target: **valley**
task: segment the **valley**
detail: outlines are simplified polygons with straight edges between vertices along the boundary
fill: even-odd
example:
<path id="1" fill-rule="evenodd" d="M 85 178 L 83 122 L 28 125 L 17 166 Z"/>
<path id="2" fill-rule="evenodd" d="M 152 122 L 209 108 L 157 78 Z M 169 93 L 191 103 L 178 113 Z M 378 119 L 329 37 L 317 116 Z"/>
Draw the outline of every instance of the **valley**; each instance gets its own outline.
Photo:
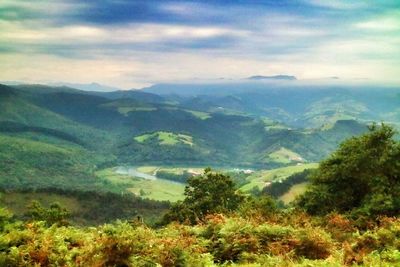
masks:
<path id="1" fill-rule="evenodd" d="M 291 176 L 304 170 L 317 168 L 319 161 L 335 150 L 342 140 L 366 132 L 369 123 L 387 115 L 388 110 L 400 100 L 391 87 L 381 90 L 369 89 L 362 93 L 356 89 L 346 88 L 326 88 L 317 94 L 315 89 L 296 91 L 285 87 L 277 88 L 272 85 L 252 81 L 248 83 L 196 85 L 202 93 L 184 90 L 188 85 L 158 85 L 140 90 L 105 92 L 82 91 L 74 88 L 39 85 L 0 86 L 0 185 L 5 194 L 42 191 L 61 189 L 70 192 L 98 192 L 102 194 L 127 194 L 135 198 L 158 202 L 167 201 L 171 203 L 182 200 L 187 181 L 190 177 L 202 174 L 205 168 L 209 167 L 231 176 L 240 191 L 247 195 L 259 195 L 269 186 L 281 183 Z M 304 186 L 292 184 L 278 197 L 286 203 L 304 190 Z M 385 107 L 373 103 L 371 99 L 394 97 Z M 395 110 L 391 110 L 392 125 L 397 126 L 400 120 Z M 250 85 L 254 90 L 243 90 Z M 143 210 L 144 214 L 158 215 Z"/>

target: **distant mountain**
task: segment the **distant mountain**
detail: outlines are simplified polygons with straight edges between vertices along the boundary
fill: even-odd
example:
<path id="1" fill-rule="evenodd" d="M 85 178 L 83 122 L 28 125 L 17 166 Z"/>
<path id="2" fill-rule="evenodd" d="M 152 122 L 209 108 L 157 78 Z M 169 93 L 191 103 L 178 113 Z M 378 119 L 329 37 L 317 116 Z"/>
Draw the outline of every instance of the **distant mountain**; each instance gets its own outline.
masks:
<path id="1" fill-rule="evenodd" d="M 358 119 L 366 122 L 377 121 L 384 121 L 394 124 L 400 124 L 400 88 L 382 86 L 318 84 L 310 85 L 299 83 L 275 83 L 267 81 L 247 81 L 242 81 L 184 84 L 156 84 L 141 91 L 161 95 L 167 99 L 173 99 L 185 106 L 208 112 L 240 113 L 255 116 L 264 116 L 269 118 L 294 127 L 311 128 L 317 128 L 327 124 L 331 124 L 338 120 Z"/>
<path id="2" fill-rule="evenodd" d="M 161 96 L 155 94 L 144 92 L 141 90 L 131 89 L 133 90 L 121 90 L 110 92 L 101 93 L 97 94 L 97 95 L 105 97 L 112 99 L 125 98 L 135 99 L 146 102 L 159 103 L 165 102 L 165 98 Z"/>
<path id="3" fill-rule="evenodd" d="M 15 81 L 0 81 L 0 84 L 11 86 L 16 85 L 23 84 L 23 82 Z"/>
<path id="4" fill-rule="evenodd" d="M 58 86 L 56 87 L 62 86 L 79 89 L 80 90 L 86 91 L 105 92 L 109 92 L 121 90 L 121 88 L 114 87 L 110 86 L 104 85 L 97 83 L 82 84 L 78 83 L 69 83 L 59 82 L 57 83 L 50 83 L 47 85 L 52 86 Z"/>
<path id="5" fill-rule="evenodd" d="M 282 75 L 268 76 L 256 75 L 247 78 L 245 79 L 252 80 L 282 80 L 291 81 L 296 80 L 298 79 L 294 76 L 288 75 Z"/>
<path id="6" fill-rule="evenodd" d="M 155 84 L 149 87 L 141 89 L 141 91 L 154 94 L 161 95 L 176 95 L 188 97 L 202 95 L 223 96 L 231 94 L 235 94 L 245 92 L 250 92 L 263 90 L 268 89 L 277 89 L 282 85 L 279 85 L 270 80 L 270 81 L 265 80 L 261 81 L 247 80 L 234 80 L 230 81 L 225 81 L 189 83 L 167 83 Z"/>
<path id="7" fill-rule="evenodd" d="M 36 85 L 12 86 L 0 86 L 0 131 L 4 134 L 17 134 L 21 137 L 49 142 L 53 144 L 64 143 L 113 156 L 122 163 L 129 164 L 158 162 L 159 163 L 175 163 L 210 164 L 259 165 L 268 166 L 273 163 L 265 160 L 265 153 L 273 152 L 283 147 L 290 149 L 307 160 L 314 160 L 322 157 L 336 146 L 338 140 L 331 137 L 324 141 L 319 136 L 311 136 L 303 129 L 291 130 L 291 126 L 285 126 L 285 121 L 299 121 L 307 108 L 316 105 L 308 114 L 319 114 L 321 108 L 329 105 L 324 103 L 320 105 L 313 104 L 325 96 L 316 94 L 312 97 L 308 94 L 288 100 L 293 93 L 270 91 L 266 94 L 254 93 L 245 94 L 241 93 L 220 96 L 176 97 L 171 98 L 140 91 L 90 92 L 64 87 L 53 87 Z M 174 136 L 179 141 L 183 135 L 189 141 L 168 145 L 168 141 L 161 142 L 155 137 L 167 135 L 170 140 Z M 293 145 L 297 140 L 302 140 L 311 147 L 320 147 L 316 150 L 311 150 L 307 146 Z M 349 128 L 343 128 L 343 138 L 354 133 Z M 140 136 L 151 136 L 146 141 L 140 142 Z M 276 105 L 279 109 L 267 109 Z M 343 117 L 337 116 L 338 121 Z"/>
<path id="8" fill-rule="evenodd" d="M 155 85 L 149 90 L 134 90 L 107 92 L 89 92 L 67 87 L 56 87 L 37 85 L 0 86 L 0 144 L 3 150 L 2 173 L 7 175 L 14 187 L 22 184 L 37 187 L 47 186 L 41 177 L 51 178 L 57 170 L 57 185 L 62 184 L 66 174 L 72 170 L 85 170 L 76 174 L 79 179 L 93 179 L 92 171 L 103 166 L 156 164 L 218 166 L 231 166 L 251 168 L 272 168 L 300 162 L 314 162 L 320 160 L 333 151 L 343 139 L 367 131 L 366 124 L 372 121 L 383 121 L 396 124 L 400 122 L 400 92 L 394 88 L 307 87 L 293 87 L 272 85 L 268 83 L 247 81 L 242 83 L 206 84 Z M 204 94 L 156 94 L 152 91 L 177 89 L 197 91 Z M 41 159 L 54 163 L 53 159 L 60 163 L 55 169 L 42 169 Z M 36 153 L 32 161 L 25 162 L 24 145 Z M 72 162 L 67 161 L 64 157 L 72 157 Z M 14 142 L 19 146 L 7 146 Z"/>

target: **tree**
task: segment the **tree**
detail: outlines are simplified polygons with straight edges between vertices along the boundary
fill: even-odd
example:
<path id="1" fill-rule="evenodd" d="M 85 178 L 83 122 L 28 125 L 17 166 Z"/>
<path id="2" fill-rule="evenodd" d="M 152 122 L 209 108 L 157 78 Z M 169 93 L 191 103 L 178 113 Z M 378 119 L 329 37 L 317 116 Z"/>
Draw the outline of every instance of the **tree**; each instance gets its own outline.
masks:
<path id="1" fill-rule="evenodd" d="M 211 171 L 211 168 L 206 168 L 203 175 L 195 176 L 188 179 L 188 184 L 185 189 L 184 193 L 185 197 L 183 201 L 176 203 L 164 217 L 163 221 L 166 223 L 173 221 L 187 221 L 194 223 L 204 218 L 207 214 L 218 213 L 224 213 L 235 210 L 244 199 L 242 195 L 236 191 L 235 184 L 229 176 Z"/>
<path id="2" fill-rule="evenodd" d="M 354 137 L 342 143 L 337 151 L 332 154 L 329 158 L 322 162 L 317 170 L 311 177 L 311 185 L 304 195 L 299 198 L 298 205 L 307 211 L 312 214 L 325 214 L 333 211 L 344 212 L 350 211 L 363 214 L 367 216 L 386 215 L 395 215 L 400 213 L 400 144 L 394 140 L 395 130 L 391 127 L 383 124 L 379 127 L 375 124 L 371 127 L 369 132 L 358 137 Z"/>

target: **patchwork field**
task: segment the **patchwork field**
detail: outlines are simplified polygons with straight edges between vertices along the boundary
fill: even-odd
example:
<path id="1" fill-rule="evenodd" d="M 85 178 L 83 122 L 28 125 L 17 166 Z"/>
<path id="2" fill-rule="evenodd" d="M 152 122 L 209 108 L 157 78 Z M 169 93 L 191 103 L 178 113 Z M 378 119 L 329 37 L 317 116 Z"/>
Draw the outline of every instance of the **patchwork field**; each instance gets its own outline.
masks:
<path id="1" fill-rule="evenodd" d="M 291 187 L 289 191 L 280 197 L 279 200 L 281 200 L 286 204 L 287 204 L 291 202 L 298 196 L 305 192 L 308 183 L 304 182 L 305 183 L 300 183 L 295 185 Z"/>
<path id="2" fill-rule="evenodd" d="M 157 139 L 160 145 L 174 145 L 180 143 L 182 143 L 188 145 L 193 146 L 193 139 L 191 136 L 183 134 L 177 134 L 170 132 L 159 131 L 150 134 L 146 134 L 138 136 L 134 138 L 137 142 L 142 143 L 152 139 Z"/>
<path id="3" fill-rule="evenodd" d="M 275 162 L 284 164 L 288 164 L 294 162 L 304 162 L 304 160 L 299 154 L 292 151 L 283 147 L 281 147 L 281 148 L 269 154 L 265 157 L 265 161 L 268 162 L 272 161 Z"/>
<path id="4" fill-rule="evenodd" d="M 246 178 L 250 182 L 239 188 L 244 192 L 249 192 L 255 188 L 262 190 L 268 183 L 283 180 L 292 174 L 297 173 L 295 172 L 300 172 L 306 169 L 316 168 L 319 165 L 316 163 L 307 163 L 309 164 L 304 164 L 292 166 L 285 167 L 269 170 L 263 170 L 255 172 Z"/>
<path id="5" fill-rule="evenodd" d="M 183 199 L 183 194 L 185 185 L 184 184 L 162 179 L 150 180 L 143 179 L 138 177 L 133 177 L 128 175 L 120 174 L 116 173 L 115 168 L 107 168 L 96 173 L 99 178 L 104 179 L 112 185 L 122 189 L 125 189 L 131 192 L 140 197 L 150 199 L 164 201 L 169 201 L 174 202 Z M 143 173 L 152 174 L 159 167 L 148 166 L 136 168 L 138 171 Z"/>
<path id="6" fill-rule="evenodd" d="M 183 199 L 183 194 L 186 183 L 178 180 L 173 180 L 163 179 L 161 175 L 155 179 L 146 179 L 140 178 L 140 176 L 122 174 L 116 172 L 117 168 L 113 168 L 109 168 L 96 172 L 98 178 L 106 181 L 114 191 L 120 190 L 122 192 L 126 190 L 142 198 L 155 200 L 176 202 Z M 244 170 L 233 168 L 215 168 L 216 171 L 227 173 L 233 177 L 238 176 L 246 177 L 241 182 L 240 190 L 245 193 L 249 193 L 255 189 L 262 190 L 268 183 L 281 181 L 293 174 L 308 169 L 315 168 L 319 165 L 315 163 L 304 164 L 268 170 Z M 145 165 L 146 166 L 131 167 L 135 172 L 155 176 L 166 173 L 177 176 L 186 174 L 197 175 L 203 173 L 204 168 L 200 167 L 167 166 Z M 301 184 L 298 186 L 294 186 L 289 192 L 282 196 L 282 200 L 287 203 L 294 199 L 295 196 L 303 192 L 305 185 Z"/>

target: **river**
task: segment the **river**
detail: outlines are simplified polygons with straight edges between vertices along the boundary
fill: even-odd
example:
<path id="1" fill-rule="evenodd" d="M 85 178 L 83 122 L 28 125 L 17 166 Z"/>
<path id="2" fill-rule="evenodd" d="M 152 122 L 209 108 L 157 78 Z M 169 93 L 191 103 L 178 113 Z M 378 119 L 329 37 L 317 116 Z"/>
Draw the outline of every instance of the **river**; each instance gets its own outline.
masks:
<path id="1" fill-rule="evenodd" d="M 152 175 L 137 171 L 137 169 L 133 167 L 128 167 L 118 166 L 120 167 L 116 167 L 115 171 L 117 174 L 126 175 L 133 177 L 137 177 L 142 178 L 148 180 L 156 180 L 157 178 L 157 177 Z"/>

